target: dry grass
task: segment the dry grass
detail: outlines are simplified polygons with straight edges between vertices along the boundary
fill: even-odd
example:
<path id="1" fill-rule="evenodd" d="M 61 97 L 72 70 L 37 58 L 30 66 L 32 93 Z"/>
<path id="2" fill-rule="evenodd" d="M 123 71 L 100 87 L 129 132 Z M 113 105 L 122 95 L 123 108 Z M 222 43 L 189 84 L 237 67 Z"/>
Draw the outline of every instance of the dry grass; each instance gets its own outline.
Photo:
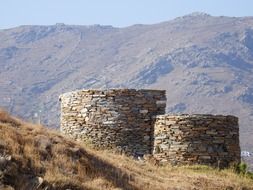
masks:
<path id="1" fill-rule="evenodd" d="M 253 180 L 243 176 L 234 173 L 232 169 L 220 170 L 211 168 L 207 166 L 195 165 L 197 166 L 183 166 L 173 167 L 168 165 L 166 166 L 155 166 L 149 163 L 142 163 L 138 161 L 134 161 L 130 158 L 112 153 L 108 151 L 102 151 L 105 153 L 101 153 L 101 151 L 97 151 L 97 155 L 98 153 L 108 162 L 114 164 L 114 166 L 119 168 L 125 172 L 134 179 L 133 183 L 138 187 L 141 187 L 141 189 L 169 189 L 229 189 L 253 189 Z"/>
<path id="2" fill-rule="evenodd" d="M 30 124 L 21 121 L 8 115 L 6 112 L 0 111 L 0 155 L 11 155 L 13 164 L 15 165 L 15 170 L 11 170 L 9 185 L 19 189 L 26 189 L 28 182 L 26 184 L 27 174 L 44 178 L 44 183 L 50 185 L 50 189 L 65 189 L 69 188 L 74 189 L 105 190 L 104 189 L 112 190 L 127 189 L 154 190 L 187 189 L 253 189 L 253 180 L 246 177 L 235 174 L 231 169 L 221 171 L 204 166 L 186 166 L 182 167 L 162 166 L 156 166 L 150 163 L 137 161 L 123 155 L 119 155 L 109 151 L 95 150 L 86 145 L 79 142 L 75 142 L 64 137 L 56 131 L 52 131 L 40 126 Z"/>

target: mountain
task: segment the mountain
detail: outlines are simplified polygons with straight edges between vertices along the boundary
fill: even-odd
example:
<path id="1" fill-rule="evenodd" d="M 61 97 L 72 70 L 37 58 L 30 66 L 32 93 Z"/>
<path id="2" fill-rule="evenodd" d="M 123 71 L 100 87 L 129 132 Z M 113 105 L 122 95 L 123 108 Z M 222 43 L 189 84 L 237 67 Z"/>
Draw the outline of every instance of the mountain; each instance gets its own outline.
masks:
<path id="1" fill-rule="evenodd" d="M 242 150 L 253 151 L 253 126 L 253 17 L 216 17 L 205 14 L 198 14 L 194 13 L 166 22 L 150 25 L 135 25 L 123 28 L 117 28 L 110 26 L 93 25 L 89 26 L 79 26 L 59 24 L 48 26 L 22 26 L 10 29 L 0 30 L 0 106 L 4 107 L 14 114 L 30 120 L 40 120 L 44 124 L 50 127 L 59 127 L 59 118 L 60 110 L 58 98 L 61 93 L 83 88 L 150 88 L 167 90 L 167 113 L 197 113 L 232 114 L 240 117 L 240 130 Z"/>
<path id="2" fill-rule="evenodd" d="M 116 153 L 111 151 L 95 150 L 85 144 L 83 144 L 73 141 L 58 133 L 40 126 L 24 122 L 19 119 L 15 118 L 0 110 L 0 190 L 12 190 L 16 189 L 21 190 L 87 190 L 160 190 L 191 189 L 252 189 L 253 183 L 249 176 L 237 174 L 231 170 L 221 170 L 215 169 L 205 166 L 179 166 L 175 167 L 169 166 L 164 167 L 155 165 L 151 158 L 143 160 L 136 160 Z"/>

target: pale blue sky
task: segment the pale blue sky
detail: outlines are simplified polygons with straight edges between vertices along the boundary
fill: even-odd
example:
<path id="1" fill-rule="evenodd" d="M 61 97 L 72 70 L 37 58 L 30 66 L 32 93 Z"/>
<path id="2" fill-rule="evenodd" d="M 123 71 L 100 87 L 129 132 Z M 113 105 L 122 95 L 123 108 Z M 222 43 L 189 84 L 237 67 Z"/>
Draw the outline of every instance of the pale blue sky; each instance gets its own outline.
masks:
<path id="1" fill-rule="evenodd" d="M 128 26 L 134 24 L 150 24 L 168 20 L 193 12 L 205 12 L 217 16 L 253 16 L 253 0 L 0 0 L 0 28 L 8 28 L 17 26 L 30 24 L 45 25 L 59 23 L 85 25 L 99 24 L 106 25 L 111 25 L 119 27 Z"/>

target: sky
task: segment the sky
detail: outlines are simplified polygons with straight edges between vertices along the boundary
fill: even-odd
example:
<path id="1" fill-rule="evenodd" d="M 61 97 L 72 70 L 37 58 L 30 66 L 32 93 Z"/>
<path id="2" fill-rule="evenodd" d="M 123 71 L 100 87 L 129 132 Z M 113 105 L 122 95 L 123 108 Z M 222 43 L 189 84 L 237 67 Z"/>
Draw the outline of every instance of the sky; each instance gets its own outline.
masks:
<path id="1" fill-rule="evenodd" d="M 165 21 L 194 12 L 204 12 L 216 16 L 253 16 L 253 0 L 0 0 L 0 29 L 15 27 L 21 25 L 50 25 L 58 23 L 81 25 L 91 25 L 95 24 L 110 25 L 117 27 L 124 27 L 136 24 L 151 24 Z"/>

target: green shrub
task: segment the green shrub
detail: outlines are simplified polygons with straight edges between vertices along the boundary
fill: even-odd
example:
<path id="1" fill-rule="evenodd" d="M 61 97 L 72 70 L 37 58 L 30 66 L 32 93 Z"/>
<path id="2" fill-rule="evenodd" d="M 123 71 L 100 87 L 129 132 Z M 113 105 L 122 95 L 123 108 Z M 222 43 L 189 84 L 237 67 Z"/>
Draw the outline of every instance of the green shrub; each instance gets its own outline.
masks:
<path id="1" fill-rule="evenodd" d="M 247 164 L 243 162 L 240 163 L 235 166 L 235 171 L 236 173 L 245 175 L 247 172 Z"/>
<path id="2" fill-rule="evenodd" d="M 246 163 L 242 162 L 241 163 L 236 165 L 235 168 L 235 172 L 239 174 L 244 175 L 252 179 L 253 179 L 253 173 L 248 171 L 248 169 L 247 171 L 248 167 Z"/>

